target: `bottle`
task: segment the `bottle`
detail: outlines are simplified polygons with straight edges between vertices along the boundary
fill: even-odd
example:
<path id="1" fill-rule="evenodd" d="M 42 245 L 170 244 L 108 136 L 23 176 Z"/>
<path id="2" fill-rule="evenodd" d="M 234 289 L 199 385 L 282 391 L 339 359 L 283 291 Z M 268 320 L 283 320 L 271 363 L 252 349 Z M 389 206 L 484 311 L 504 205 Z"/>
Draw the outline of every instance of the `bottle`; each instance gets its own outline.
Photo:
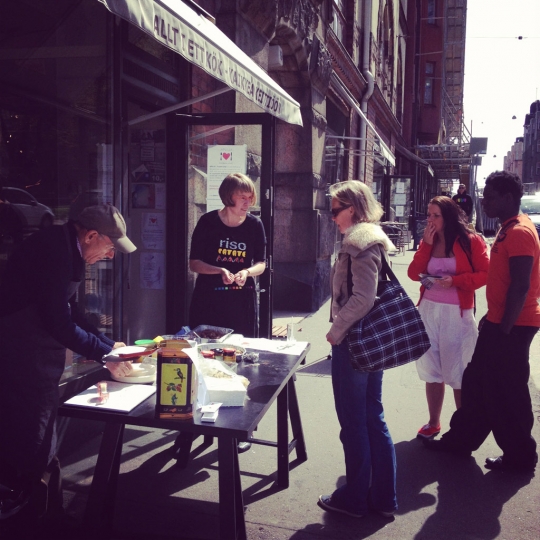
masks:
<path id="1" fill-rule="evenodd" d="M 166 419 L 191 420 L 196 406 L 198 382 L 197 371 L 191 358 L 182 350 L 191 346 L 186 340 L 173 339 L 160 341 L 157 360 L 157 385 L 156 408 L 156 417 Z"/>

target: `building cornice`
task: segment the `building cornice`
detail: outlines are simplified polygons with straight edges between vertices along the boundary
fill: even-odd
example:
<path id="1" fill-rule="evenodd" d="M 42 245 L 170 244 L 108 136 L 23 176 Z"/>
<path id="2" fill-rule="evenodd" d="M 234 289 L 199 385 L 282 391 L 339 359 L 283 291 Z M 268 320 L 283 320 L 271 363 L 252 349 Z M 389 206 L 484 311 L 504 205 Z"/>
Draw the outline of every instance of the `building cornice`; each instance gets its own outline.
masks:
<path id="1" fill-rule="evenodd" d="M 348 53 L 332 31 L 328 31 L 326 36 L 328 52 L 332 61 L 332 66 L 335 73 L 358 101 L 361 102 L 361 97 L 367 85 L 366 81 Z"/>

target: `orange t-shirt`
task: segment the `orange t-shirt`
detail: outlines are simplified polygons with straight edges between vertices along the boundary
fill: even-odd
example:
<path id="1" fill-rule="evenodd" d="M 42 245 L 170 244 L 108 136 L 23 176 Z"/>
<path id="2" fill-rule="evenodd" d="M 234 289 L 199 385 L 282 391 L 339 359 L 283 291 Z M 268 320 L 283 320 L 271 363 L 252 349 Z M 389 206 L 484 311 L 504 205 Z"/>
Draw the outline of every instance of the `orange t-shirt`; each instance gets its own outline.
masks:
<path id="1" fill-rule="evenodd" d="M 487 318 L 490 322 L 497 323 L 501 322 L 505 309 L 507 292 L 510 284 L 509 258 L 519 256 L 533 256 L 533 264 L 530 281 L 530 287 L 522 310 L 515 324 L 519 326 L 527 326 L 540 327 L 540 243 L 538 235 L 534 226 L 526 214 L 521 214 L 505 221 L 502 226 L 491 249 L 490 262 L 487 279 L 486 293 L 488 308 Z"/>

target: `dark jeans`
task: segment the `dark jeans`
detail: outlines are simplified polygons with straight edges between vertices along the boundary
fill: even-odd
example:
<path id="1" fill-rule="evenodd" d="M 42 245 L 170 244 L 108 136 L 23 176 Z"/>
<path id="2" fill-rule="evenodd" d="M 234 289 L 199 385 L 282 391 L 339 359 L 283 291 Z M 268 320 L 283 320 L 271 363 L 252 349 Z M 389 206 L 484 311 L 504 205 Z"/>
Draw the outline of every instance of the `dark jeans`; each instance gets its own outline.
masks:
<path id="1" fill-rule="evenodd" d="M 514 326 L 509 336 L 500 332 L 500 325 L 485 321 L 480 332 L 473 356 L 463 375 L 462 388 L 462 406 L 453 415 L 450 423 L 451 429 L 443 435 L 443 439 L 453 446 L 472 451 L 477 450 L 491 432 L 503 453 L 505 461 L 512 464 L 523 465 L 534 464 L 536 456 L 536 443 L 531 434 L 534 418 L 528 384 L 530 371 L 529 364 L 529 349 L 538 327 Z"/>
<path id="2" fill-rule="evenodd" d="M 365 514 L 368 510 L 368 498 L 376 510 L 392 512 L 397 508 L 396 491 L 396 462 L 394 445 L 384 418 L 382 399 L 382 389 L 383 371 L 372 373 L 356 371 L 352 368 L 346 338 L 341 344 L 332 346 L 332 381 L 336 411 L 341 428 L 340 438 L 343 445 L 346 471 L 346 483 L 332 493 L 332 498 L 340 508 L 359 514 Z"/>

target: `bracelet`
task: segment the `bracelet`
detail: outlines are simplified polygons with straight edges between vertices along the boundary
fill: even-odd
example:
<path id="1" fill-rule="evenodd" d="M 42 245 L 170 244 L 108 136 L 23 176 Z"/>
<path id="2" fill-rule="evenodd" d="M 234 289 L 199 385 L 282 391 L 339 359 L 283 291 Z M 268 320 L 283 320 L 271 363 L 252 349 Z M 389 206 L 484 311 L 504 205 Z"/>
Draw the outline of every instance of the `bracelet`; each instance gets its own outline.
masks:
<path id="1" fill-rule="evenodd" d="M 247 273 L 248 276 L 250 276 L 250 269 L 248 268 L 249 269 L 245 269 Z"/>

